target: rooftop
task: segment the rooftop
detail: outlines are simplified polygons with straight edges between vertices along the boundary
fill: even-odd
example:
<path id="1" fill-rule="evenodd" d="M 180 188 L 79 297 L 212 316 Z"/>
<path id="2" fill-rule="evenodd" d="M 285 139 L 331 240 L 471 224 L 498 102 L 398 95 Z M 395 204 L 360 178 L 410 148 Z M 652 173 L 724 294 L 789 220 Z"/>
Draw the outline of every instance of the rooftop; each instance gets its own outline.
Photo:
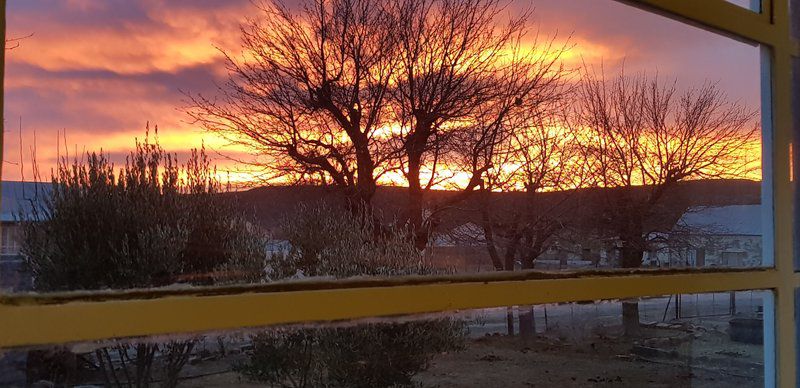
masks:
<path id="1" fill-rule="evenodd" d="M 762 235 L 762 220 L 761 205 L 728 205 L 730 206 L 708 207 L 695 207 L 690 209 L 684 213 L 677 223 L 676 228 L 685 229 L 692 232 L 701 232 L 713 234 L 741 235 L 758 236 Z"/>
<path id="2" fill-rule="evenodd" d="M 18 221 L 22 217 L 30 215 L 33 208 L 33 203 L 44 194 L 51 190 L 51 184 L 42 182 L 2 181 L 1 188 L 2 197 L 0 201 L 2 205 L 2 214 L 0 217 L 0 221 L 5 222 L 11 222 Z"/>

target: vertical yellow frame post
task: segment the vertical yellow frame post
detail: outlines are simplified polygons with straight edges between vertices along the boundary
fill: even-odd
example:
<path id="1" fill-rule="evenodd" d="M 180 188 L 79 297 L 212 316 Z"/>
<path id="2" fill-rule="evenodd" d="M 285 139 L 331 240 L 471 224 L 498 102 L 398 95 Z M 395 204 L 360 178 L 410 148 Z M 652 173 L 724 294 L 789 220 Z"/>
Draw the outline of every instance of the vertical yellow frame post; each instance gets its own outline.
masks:
<path id="1" fill-rule="evenodd" d="M 771 75 L 771 101 L 773 132 L 773 170 L 775 218 L 775 263 L 781 280 L 776 290 L 775 310 L 776 330 L 777 382 L 780 387 L 792 387 L 797 385 L 797 361 L 795 308 L 795 290 L 799 276 L 795 274 L 793 233 L 794 221 L 794 187 L 790 180 L 791 172 L 791 156 L 790 147 L 794 140 L 792 124 L 792 60 L 793 44 L 790 35 L 789 0 L 771 0 L 764 3 L 763 11 L 768 12 L 776 32 L 776 40 L 769 42 L 772 52 Z"/>

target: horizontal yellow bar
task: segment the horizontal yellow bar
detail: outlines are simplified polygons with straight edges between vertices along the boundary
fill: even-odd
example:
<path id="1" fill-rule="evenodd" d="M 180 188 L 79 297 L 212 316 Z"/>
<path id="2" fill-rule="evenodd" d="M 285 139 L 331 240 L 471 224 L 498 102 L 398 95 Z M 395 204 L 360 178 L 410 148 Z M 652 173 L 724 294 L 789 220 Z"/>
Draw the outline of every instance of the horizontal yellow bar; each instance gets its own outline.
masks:
<path id="1" fill-rule="evenodd" d="M 324 288 L 289 291 L 284 290 L 245 292 L 241 289 L 234 294 L 182 294 L 150 299 L 127 299 L 131 294 L 120 294 L 124 299 L 99 301 L 75 299 L 58 301 L 48 297 L 5 298 L 0 306 L 0 347 L 37 345 L 176 333 L 190 333 L 282 324 L 334 321 L 373 317 L 382 317 L 489 307 L 656 296 L 678 293 L 693 293 L 776 288 L 780 279 L 776 270 L 728 271 L 694 273 L 682 272 L 669 273 L 646 271 L 634 273 L 579 276 L 520 280 L 427 282 L 365 285 L 353 288 Z"/>
<path id="2" fill-rule="evenodd" d="M 197 287 L 193 286 L 177 287 L 89 290 L 81 290 L 41 293 L 37 292 L 4 294 L 0 291 L 0 305 L 28 305 L 59 304 L 69 302 L 89 302 L 160 298 L 174 296 L 214 296 L 247 293 L 264 293 L 381 287 L 440 284 L 445 283 L 481 283 L 507 281 L 548 280 L 585 278 L 596 277 L 623 277 L 627 275 L 652 276 L 656 275 L 703 274 L 722 273 L 726 274 L 742 272 L 753 273 L 775 270 L 771 268 L 723 268 L 625 269 L 619 269 L 557 271 L 537 270 L 511 271 L 495 271 L 465 274 L 425 275 L 415 275 L 384 277 L 355 277 L 338 279 L 322 278 L 229 285 Z"/>

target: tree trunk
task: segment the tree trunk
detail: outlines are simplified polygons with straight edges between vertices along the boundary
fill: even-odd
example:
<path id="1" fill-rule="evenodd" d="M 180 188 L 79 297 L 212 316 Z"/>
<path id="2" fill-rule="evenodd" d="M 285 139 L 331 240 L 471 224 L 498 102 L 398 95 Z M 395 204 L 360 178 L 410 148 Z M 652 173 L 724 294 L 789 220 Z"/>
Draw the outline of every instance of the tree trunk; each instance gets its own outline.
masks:
<path id="1" fill-rule="evenodd" d="M 428 231 L 424 223 L 424 207 L 423 205 L 424 197 L 422 189 L 418 187 L 409 187 L 409 201 L 407 205 L 408 213 L 408 221 L 414 241 L 414 244 L 417 249 L 421 251 L 427 247 L 428 241 Z M 417 185 L 409 185 L 412 186 L 419 186 Z"/>
<path id="2" fill-rule="evenodd" d="M 481 206 L 480 210 L 481 218 L 481 224 L 483 231 L 486 248 L 493 266 L 496 271 L 504 271 L 504 264 L 500 257 L 496 244 L 494 236 L 494 231 L 490 214 L 490 206 L 489 191 L 484 189 L 481 195 Z"/>
<path id="3" fill-rule="evenodd" d="M 639 308 L 638 301 L 622 301 L 622 315 L 623 319 L 624 335 L 630 337 L 637 337 L 640 333 Z"/>
<path id="4" fill-rule="evenodd" d="M 357 205 L 371 211 L 372 200 L 377 190 L 377 184 L 375 180 L 374 173 L 375 168 L 368 148 L 364 144 L 357 152 L 357 177 L 354 197 L 358 203 Z"/>
<path id="5" fill-rule="evenodd" d="M 640 268 L 642 263 L 643 248 L 644 243 L 641 230 L 629 234 L 622 238 L 621 267 L 626 268 Z M 622 301 L 622 313 L 624 332 L 626 336 L 635 337 L 640 334 L 640 325 L 638 301 Z"/>
<path id="6" fill-rule="evenodd" d="M 408 199 L 406 211 L 406 215 L 411 232 L 414 239 L 414 244 L 418 250 L 423 250 L 427 246 L 428 240 L 428 232 L 425 227 L 424 222 L 424 190 L 421 185 L 420 181 L 421 167 L 420 161 L 421 155 L 417 157 L 410 157 L 408 171 Z"/>
<path id="7" fill-rule="evenodd" d="M 508 336 L 513 336 L 515 335 L 514 324 L 513 307 L 509 306 L 508 308 L 507 306 L 507 312 L 506 316 L 507 320 L 507 332 Z"/>
<path id="8" fill-rule="evenodd" d="M 406 138 L 405 151 L 408 161 L 407 179 L 409 185 L 408 189 L 407 218 L 414 240 L 415 245 L 417 249 L 422 250 L 427 246 L 428 240 L 428 231 L 424 224 L 424 189 L 422 185 L 421 178 L 422 158 L 430 135 L 432 130 L 431 123 L 418 119 L 418 123 L 414 126 L 414 131 Z"/>
<path id="9" fill-rule="evenodd" d="M 520 335 L 524 338 L 530 338 L 536 336 L 535 327 L 534 306 L 521 306 L 519 309 L 519 329 Z M 533 250 L 529 250 L 526 255 L 524 255 L 522 262 L 522 269 L 525 270 L 533 269 L 534 265 L 535 257 L 538 257 L 538 253 L 535 255 L 531 252 L 537 250 L 536 245 Z"/>
<path id="10" fill-rule="evenodd" d="M 483 227 L 485 239 L 485 244 L 491 261 L 495 270 L 500 271 L 504 271 L 504 266 L 497 249 L 495 245 L 493 232 L 492 228 L 490 224 L 484 223 Z"/>
<path id="11" fill-rule="evenodd" d="M 349 211 L 355 215 L 372 215 L 372 205 L 371 201 L 376 189 L 375 187 L 369 188 L 353 187 L 345 191 L 346 204 Z"/>
<path id="12" fill-rule="evenodd" d="M 520 306 L 518 310 L 519 312 L 519 332 L 521 337 L 526 338 L 530 338 L 535 336 L 535 323 L 534 310 L 533 306 Z"/>

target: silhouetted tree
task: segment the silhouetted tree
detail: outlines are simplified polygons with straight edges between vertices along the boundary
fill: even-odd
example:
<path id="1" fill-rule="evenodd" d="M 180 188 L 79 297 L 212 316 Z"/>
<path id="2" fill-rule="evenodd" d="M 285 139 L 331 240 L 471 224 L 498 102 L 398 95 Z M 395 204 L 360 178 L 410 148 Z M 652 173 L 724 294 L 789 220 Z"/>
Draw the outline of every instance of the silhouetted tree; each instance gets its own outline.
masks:
<path id="1" fill-rule="evenodd" d="M 219 99 L 192 95 L 188 114 L 203 127 L 251 150 L 259 158 L 251 162 L 265 169 L 269 178 L 284 178 L 288 181 L 333 185 L 345 190 L 352 204 L 368 206 L 376 190 L 376 182 L 386 171 L 386 161 L 391 155 L 387 143 L 386 101 L 397 66 L 395 15 L 387 10 L 387 1 L 353 0 L 308 0 L 301 3 L 298 12 L 294 12 L 278 1 L 258 1 L 259 17 L 250 19 L 241 26 L 243 55 L 240 60 L 226 53 L 229 75 L 228 81 L 219 91 Z"/>
<path id="2" fill-rule="evenodd" d="M 584 155 L 598 185 L 604 188 L 602 228 L 609 231 L 620 240 L 620 263 L 623 268 L 637 268 L 641 266 L 644 252 L 647 248 L 647 220 L 655 215 L 665 195 L 684 180 L 718 178 L 741 178 L 757 166 L 759 151 L 757 145 L 759 126 L 754 122 L 757 112 L 749 110 L 737 103 L 727 101 L 726 97 L 713 83 L 691 88 L 679 95 L 675 83 L 666 85 L 656 77 L 620 75 L 612 80 L 606 80 L 587 68 L 579 88 L 580 94 L 575 123 L 581 132 L 581 143 Z M 622 307 L 626 333 L 635 334 L 639 328 L 638 303 L 625 302 Z"/>
<path id="3" fill-rule="evenodd" d="M 492 161 L 493 166 L 486 174 L 485 184 L 478 205 L 483 234 L 479 236 L 485 244 L 495 269 L 513 271 L 518 261 L 522 269 L 533 269 L 537 258 L 547 250 L 567 227 L 567 221 L 577 204 L 571 200 L 570 191 L 587 185 L 587 176 L 579 147 L 574 145 L 575 135 L 555 109 L 549 112 L 532 111 L 519 117 L 513 121 L 513 131 L 505 141 L 500 143 Z M 528 336 L 533 333 L 533 316 L 531 307 L 520 307 L 520 334 Z M 493 192 L 518 193 L 510 202 L 498 203 Z M 509 334 L 513 334 L 513 322 L 509 322 Z M 559 192 L 559 195 L 549 195 L 548 192 Z"/>
<path id="4" fill-rule="evenodd" d="M 223 135 L 264 157 L 256 163 L 278 176 L 290 177 L 293 182 L 310 182 L 335 185 L 350 194 L 351 202 L 369 205 L 379 179 L 392 170 L 401 172 L 410 185 L 405 217 L 418 249 L 423 249 L 439 212 L 467 197 L 479 187 L 495 145 L 506 135 L 507 119 L 554 99 L 562 98 L 564 74 L 559 58 L 567 46 L 557 46 L 554 39 L 540 44 L 537 39 L 529 43 L 529 12 L 503 23 L 500 16 L 506 8 L 497 0 L 378 0 L 321 0 L 304 2 L 297 13 L 276 2 L 258 2 L 263 18 L 249 20 L 242 28 L 244 55 L 239 61 L 228 55 L 229 81 L 220 91 L 220 100 L 193 95 L 188 113 L 205 128 Z M 428 209 L 426 194 L 442 180 L 442 170 L 453 171 L 456 163 L 470 177 L 459 194 Z"/>
<path id="5" fill-rule="evenodd" d="M 393 92 L 393 108 L 402 133 L 394 139 L 403 153 L 398 162 L 409 186 L 406 220 L 415 233 L 417 247 L 422 248 L 427 244 L 429 233 L 435 227 L 438 213 L 466 198 L 479 189 L 486 173 L 492 166 L 491 161 L 497 145 L 509 135 L 509 123 L 514 117 L 564 97 L 564 78 L 567 73 L 560 63 L 561 54 L 569 47 L 556 45 L 554 38 L 543 43 L 530 36 L 529 11 L 503 22 L 501 16 L 507 8 L 498 0 L 399 0 L 397 7 L 401 15 L 398 27 L 400 64 L 397 73 L 397 87 Z M 453 170 L 465 173 L 467 181 L 457 188 L 459 192 L 445 201 L 428 206 L 426 194 Z"/>

